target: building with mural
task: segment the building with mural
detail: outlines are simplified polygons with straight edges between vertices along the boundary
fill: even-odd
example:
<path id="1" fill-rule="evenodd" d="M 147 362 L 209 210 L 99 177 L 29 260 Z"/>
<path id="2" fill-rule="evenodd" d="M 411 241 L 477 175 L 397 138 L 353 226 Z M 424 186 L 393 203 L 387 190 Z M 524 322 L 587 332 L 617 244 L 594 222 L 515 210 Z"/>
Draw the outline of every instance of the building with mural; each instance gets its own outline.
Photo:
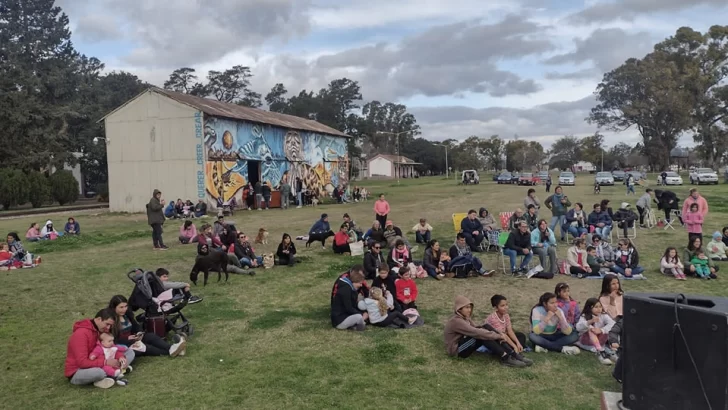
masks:
<path id="1" fill-rule="evenodd" d="M 109 205 L 111 211 L 128 212 L 142 212 L 154 189 L 160 189 L 167 201 L 181 199 L 196 202 L 201 199 L 214 209 L 215 205 L 235 199 L 238 204 L 242 203 L 243 189 L 247 183 L 269 183 L 276 190 L 284 179 L 291 184 L 300 177 L 305 187 L 320 196 L 332 191 L 336 186 L 348 184 L 348 168 L 347 135 L 315 121 L 155 88 L 150 88 L 104 117 L 109 175 Z"/>

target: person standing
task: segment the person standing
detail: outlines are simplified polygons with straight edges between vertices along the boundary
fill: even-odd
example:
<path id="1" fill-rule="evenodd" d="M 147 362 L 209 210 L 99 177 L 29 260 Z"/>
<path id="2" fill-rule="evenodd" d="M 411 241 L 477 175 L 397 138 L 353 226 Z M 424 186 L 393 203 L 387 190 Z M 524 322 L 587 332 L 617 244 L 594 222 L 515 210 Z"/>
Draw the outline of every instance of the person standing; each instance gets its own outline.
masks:
<path id="1" fill-rule="evenodd" d="M 571 204 L 567 196 L 563 194 L 563 189 L 560 185 L 555 188 L 554 194 L 548 197 L 544 202 L 545 206 L 552 211 L 552 217 L 549 226 L 550 229 L 555 232 L 557 224 L 559 226 L 561 235 L 561 241 L 565 241 L 566 235 L 566 230 L 565 226 L 566 222 L 566 215 L 568 208 Z"/>
<path id="2" fill-rule="evenodd" d="M 280 188 L 281 196 L 281 208 L 284 209 L 288 209 L 290 194 L 291 196 L 291 187 L 287 180 L 283 180 Z"/>
<path id="3" fill-rule="evenodd" d="M 682 209 L 682 215 L 687 214 L 692 204 L 698 204 L 698 213 L 702 215 L 703 219 L 705 219 L 709 210 L 708 204 L 706 199 L 700 195 L 699 190 L 693 187 L 690 191 L 690 196 L 684 201 Z"/>
<path id="4" fill-rule="evenodd" d="M 628 174 L 626 178 L 625 183 L 627 189 L 626 191 L 626 195 L 628 195 L 631 193 L 634 195 L 636 195 L 634 188 L 635 180 L 634 176 L 632 174 Z"/>
<path id="5" fill-rule="evenodd" d="M 303 204 L 302 201 L 302 197 L 303 185 L 302 181 L 298 176 L 295 181 L 295 189 L 297 201 L 297 208 L 301 208 Z"/>
<path id="6" fill-rule="evenodd" d="M 550 193 L 550 191 L 552 183 L 552 178 L 549 174 L 545 182 L 545 191 L 546 193 Z"/>
<path id="7" fill-rule="evenodd" d="M 263 197 L 262 186 L 261 181 L 257 181 L 254 186 L 254 189 L 256 201 L 256 207 L 258 210 L 262 210 L 262 205 Z"/>
<path id="8" fill-rule="evenodd" d="M 386 226 L 387 218 L 389 213 L 391 209 L 389 204 L 386 200 L 384 194 L 379 194 L 379 200 L 375 201 L 374 208 L 376 219 L 382 227 Z"/>
<path id="9" fill-rule="evenodd" d="M 646 228 L 644 220 L 647 212 L 651 210 L 651 204 L 653 199 L 652 194 L 653 196 L 653 189 L 647 188 L 645 192 L 638 200 L 636 204 L 637 209 L 639 214 L 639 224 L 641 228 Z"/>
<path id="10" fill-rule="evenodd" d="M 266 210 L 270 209 L 270 205 L 271 195 L 272 190 L 270 181 L 267 181 L 262 184 L 261 190 L 263 199 L 263 202 L 265 202 L 265 208 Z M 262 202 L 261 204 L 261 209 L 262 207 Z"/>
<path id="11" fill-rule="evenodd" d="M 162 226 L 166 220 L 163 212 L 165 200 L 161 198 L 161 191 L 154 189 L 152 198 L 146 206 L 148 223 L 152 228 L 152 233 L 153 245 L 155 250 L 167 250 L 168 248 L 164 243 L 162 238 L 163 230 Z"/>

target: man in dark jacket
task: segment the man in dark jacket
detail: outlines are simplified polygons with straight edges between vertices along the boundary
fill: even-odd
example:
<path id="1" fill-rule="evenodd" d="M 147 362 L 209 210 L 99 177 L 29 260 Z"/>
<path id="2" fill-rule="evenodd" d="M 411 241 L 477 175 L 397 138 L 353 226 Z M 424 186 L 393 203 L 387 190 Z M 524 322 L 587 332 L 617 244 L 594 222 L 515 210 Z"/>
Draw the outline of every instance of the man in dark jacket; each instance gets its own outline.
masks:
<path id="1" fill-rule="evenodd" d="M 618 227 L 623 230 L 623 237 L 628 237 L 628 230 L 634 227 L 634 223 L 638 218 L 637 214 L 630 209 L 631 205 L 627 202 L 623 202 L 617 212 L 614 213 L 614 221 L 618 222 Z"/>
<path id="2" fill-rule="evenodd" d="M 161 191 L 154 189 L 152 197 L 146 207 L 148 220 L 148 224 L 152 227 L 152 233 L 153 245 L 155 250 L 166 250 L 169 248 L 164 244 L 162 236 L 163 232 L 162 226 L 165 222 L 165 218 L 163 210 L 164 208 L 165 200 L 161 198 Z"/>
<path id="3" fill-rule="evenodd" d="M 311 228 L 309 232 L 309 238 L 306 244 L 306 247 L 309 247 L 312 242 L 319 241 L 322 243 L 322 247 L 325 248 L 325 241 L 330 237 L 335 235 L 331 230 L 328 219 L 328 216 L 325 212 L 321 217 Z"/>
<path id="4" fill-rule="evenodd" d="M 468 216 L 461 221 L 461 229 L 468 245 L 473 252 L 477 252 L 481 243 L 483 242 L 484 238 L 482 225 L 477 218 L 477 214 L 475 210 L 472 209 L 468 211 Z"/>
<path id="5" fill-rule="evenodd" d="M 198 203 L 195 205 L 194 212 L 195 217 L 199 218 L 207 214 L 207 205 L 203 199 L 199 199 Z"/>
<path id="6" fill-rule="evenodd" d="M 254 186 L 254 189 L 256 201 L 256 207 L 258 210 L 262 210 L 262 203 L 263 199 L 262 190 L 262 185 L 260 181 L 257 181 Z"/>
<path id="7" fill-rule="evenodd" d="M 381 251 L 381 244 L 376 242 L 371 244 L 369 251 L 365 253 L 363 260 L 364 268 L 366 279 L 374 279 L 378 274 L 380 266 L 386 265 L 386 261 Z"/>
<path id="8" fill-rule="evenodd" d="M 303 204 L 303 185 L 302 181 L 298 176 L 295 181 L 295 191 L 297 203 L 297 208 L 301 208 Z"/>
<path id="9" fill-rule="evenodd" d="M 270 208 L 271 192 L 271 187 L 270 182 L 266 181 L 266 182 L 262 184 L 261 191 L 263 198 L 264 203 L 265 201 L 265 208 L 268 209 Z M 261 207 L 262 209 L 262 204 Z"/>
<path id="10" fill-rule="evenodd" d="M 123 359 L 107 359 L 103 356 L 92 359 L 88 358 L 97 345 L 101 333 L 110 331 L 115 322 L 116 314 L 114 310 L 106 308 L 99 311 L 93 319 L 84 319 L 74 323 L 73 332 L 68 342 L 65 362 L 64 375 L 75 385 L 82 385 L 93 384 L 100 388 L 109 388 L 117 382 L 106 375 L 102 367 L 109 366 L 116 368 L 126 368 L 136 358 L 133 349 L 126 349 Z"/>
<path id="11" fill-rule="evenodd" d="M 362 288 L 364 280 L 363 268 L 360 266 L 355 266 L 346 274 L 340 276 L 336 281 L 332 289 L 331 296 L 331 318 L 332 326 L 341 330 L 351 329 L 361 331 L 365 330 L 365 322 L 369 315 L 365 312 L 363 313 L 357 309 L 359 290 Z"/>
<path id="12" fill-rule="evenodd" d="M 667 190 L 654 190 L 655 197 L 655 201 L 657 202 L 659 210 L 663 210 L 665 214 L 665 220 L 670 222 L 671 218 L 671 214 L 673 210 L 680 210 L 680 200 L 674 192 Z M 683 224 L 682 218 L 680 216 L 680 223 Z"/>
<path id="13" fill-rule="evenodd" d="M 514 275 L 526 273 L 528 265 L 533 257 L 530 233 L 528 229 L 528 224 L 524 221 L 522 221 L 516 230 L 511 231 L 503 249 L 503 253 L 509 257 L 510 261 L 511 270 Z M 516 267 L 517 255 L 524 255 L 523 259 L 519 268 Z"/>

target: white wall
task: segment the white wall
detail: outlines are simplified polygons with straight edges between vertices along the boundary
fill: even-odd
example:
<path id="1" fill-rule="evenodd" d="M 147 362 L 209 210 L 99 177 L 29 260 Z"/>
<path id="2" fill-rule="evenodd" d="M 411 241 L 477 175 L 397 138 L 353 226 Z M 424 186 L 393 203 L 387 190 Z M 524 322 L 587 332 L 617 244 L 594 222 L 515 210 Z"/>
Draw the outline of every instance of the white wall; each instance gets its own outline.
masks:
<path id="1" fill-rule="evenodd" d="M 107 117 L 105 122 L 109 179 L 109 210 L 115 212 L 144 212 L 154 189 L 161 189 L 164 198 L 168 201 L 180 198 L 197 202 L 198 198 L 204 198 L 204 157 L 198 162 L 197 147 L 201 142 L 202 113 L 193 108 L 177 102 L 159 94 L 148 91 Z M 196 133 L 196 119 L 199 115 L 200 134 Z M 199 170 L 203 172 L 201 182 L 198 178 Z"/>
<path id="2" fill-rule="evenodd" d="M 369 162 L 369 167 L 368 171 L 369 173 L 369 177 L 380 176 L 392 177 L 392 163 L 387 159 L 380 157 L 374 159 Z"/>

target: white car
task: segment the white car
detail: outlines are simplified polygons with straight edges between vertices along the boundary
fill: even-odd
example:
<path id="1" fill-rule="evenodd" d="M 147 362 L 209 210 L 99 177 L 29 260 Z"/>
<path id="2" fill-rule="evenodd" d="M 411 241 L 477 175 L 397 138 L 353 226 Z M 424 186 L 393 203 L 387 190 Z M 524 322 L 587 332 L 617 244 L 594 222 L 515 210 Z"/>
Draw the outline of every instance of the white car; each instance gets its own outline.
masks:
<path id="1" fill-rule="evenodd" d="M 713 184 L 718 184 L 718 178 L 717 173 L 713 170 L 709 168 L 698 168 L 694 170 L 696 171 L 690 173 L 690 183 L 699 185 L 704 183 Z"/>
<path id="2" fill-rule="evenodd" d="M 682 178 L 678 173 L 670 171 L 666 172 L 665 184 L 668 185 L 683 185 L 683 180 Z M 658 185 L 662 183 L 662 179 L 661 175 L 658 175 L 657 179 Z"/>
<path id="3" fill-rule="evenodd" d="M 575 175 L 571 172 L 561 172 L 559 176 L 559 185 L 569 185 L 574 186 L 575 184 Z"/>
<path id="4" fill-rule="evenodd" d="M 595 177 L 595 183 L 598 183 L 600 186 L 607 185 L 613 186 L 615 182 L 614 178 L 611 172 L 598 172 Z"/>

